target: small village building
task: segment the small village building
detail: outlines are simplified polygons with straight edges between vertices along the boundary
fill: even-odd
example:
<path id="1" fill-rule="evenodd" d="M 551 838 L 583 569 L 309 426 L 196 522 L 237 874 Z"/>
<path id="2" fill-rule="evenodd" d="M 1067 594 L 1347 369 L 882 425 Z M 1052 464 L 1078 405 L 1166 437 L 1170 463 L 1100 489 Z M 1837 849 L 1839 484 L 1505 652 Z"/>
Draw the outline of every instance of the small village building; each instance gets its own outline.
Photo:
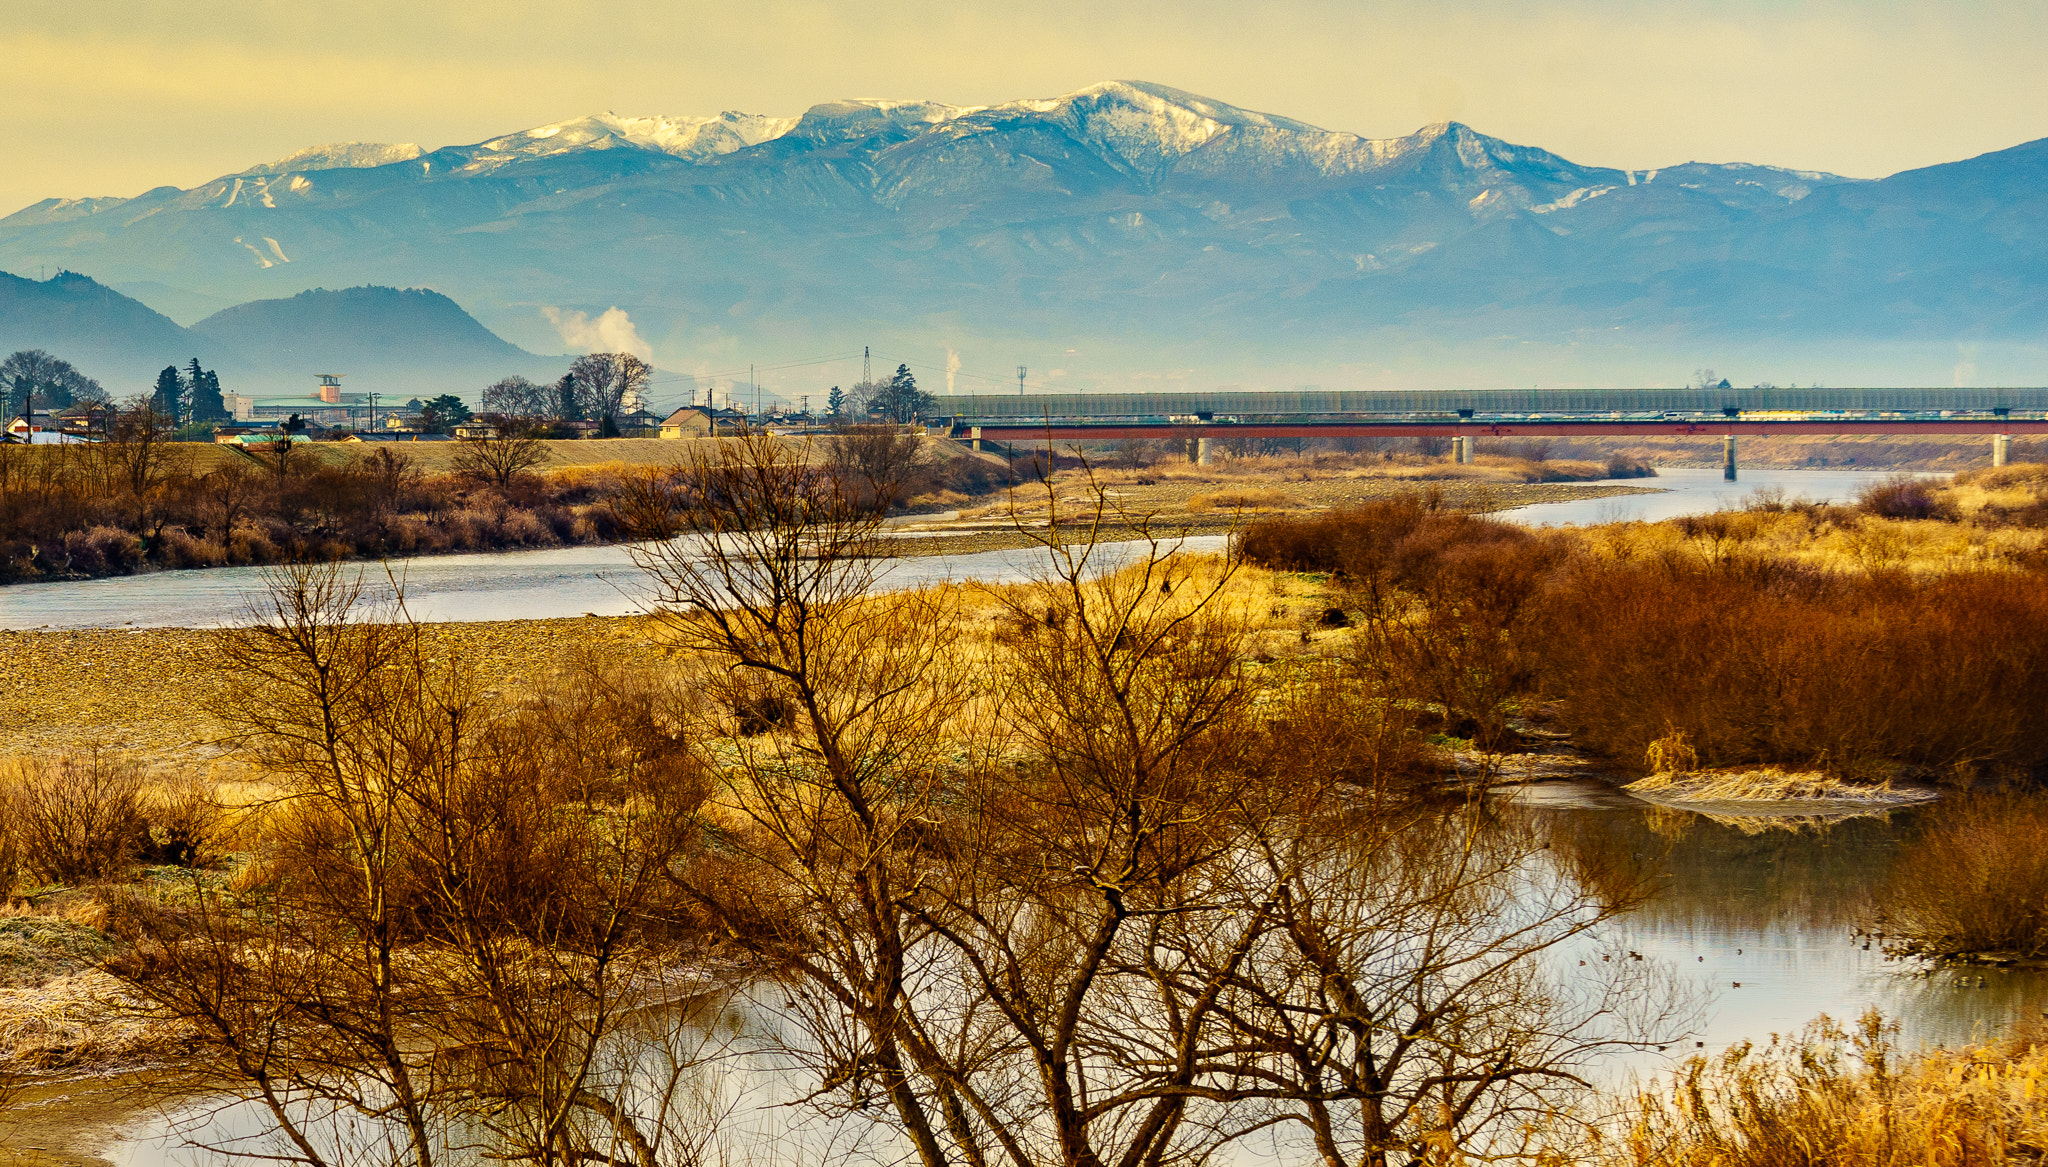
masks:
<path id="1" fill-rule="evenodd" d="M 715 427 L 711 414 L 703 408 L 691 406 L 677 409 L 659 424 L 658 437 L 664 439 L 698 438 L 712 436 Z"/>
<path id="2" fill-rule="evenodd" d="M 631 437 L 656 437 L 665 420 L 641 407 L 619 415 L 615 420 L 620 436 Z"/>

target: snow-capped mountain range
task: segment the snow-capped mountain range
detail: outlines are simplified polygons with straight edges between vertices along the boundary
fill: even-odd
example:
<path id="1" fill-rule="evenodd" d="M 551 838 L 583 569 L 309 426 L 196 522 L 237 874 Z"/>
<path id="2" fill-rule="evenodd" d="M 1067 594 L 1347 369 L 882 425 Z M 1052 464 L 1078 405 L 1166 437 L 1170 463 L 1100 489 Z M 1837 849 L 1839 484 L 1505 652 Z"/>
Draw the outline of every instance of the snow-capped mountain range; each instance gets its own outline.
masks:
<path id="1" fill-rule="evenodd" d="M 527 350 L 559 351 L 546 308 L 624 309 L 671 369 L 856 346 L 928 354 L 952 348 L 998 372 L 1021 359 L 1076 366 L 1074 388 L 1156 378 L 1315 377 L 1320 383 L 1662 383 L 1716 357 L 1780 361 L 1756 374 L 1871 379 L 1854 361 L 1890 361 L 1897 381 L 1947 379 L 1958 355 L 2048 380 L 2040 346 L 2048 329 L 2048 141 L 1874 181 L 1762 165 L 1692 163 L 1640 170 L 1588 166 L 1447 122 L 1394 139 L 1368 139 L 1142 82 L 1107 82 L 1054 98 L 969 108 L 917 101 L 846 100 L 815 106 L 800 116 L 627 117 L 606 112 L 444 149 L 365 143 L 322 145 L 185 190 L 165 186 L 134 197 L 44 201 L 0 220 L 0 269 L 67 268 L 87 273 L 187 322 L 234 301 L 354 284 L 434 287 Z"/>

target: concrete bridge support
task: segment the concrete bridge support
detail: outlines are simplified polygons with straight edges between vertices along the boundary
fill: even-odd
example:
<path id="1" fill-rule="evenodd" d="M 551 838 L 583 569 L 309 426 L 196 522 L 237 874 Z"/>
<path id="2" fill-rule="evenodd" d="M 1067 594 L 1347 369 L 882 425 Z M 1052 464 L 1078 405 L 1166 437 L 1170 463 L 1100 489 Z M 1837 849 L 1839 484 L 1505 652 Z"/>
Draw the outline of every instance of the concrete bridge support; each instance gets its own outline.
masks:
<path id="1" fill-rule="evenodd" d="M 1473 460 L 1475 445 L 1475 439 L 1469 435 L 1461 435 L 1453 438 L 1453 451 L 1454 461 L 1459 464 L 1470 464 Z"/>
<path id="2" fill-rule="evenodd" d="M 969 433 L 971 450 L 978 452 L 982 450 L 982 428 L 978 426 L 970 427 Z"/>
<path id="3" fill-rule="evenodd" d="M 2003 467 L 2008 464 L 2010 455 L 2011 434 L 1994 434 L 1992 445 L 1992 464 L 1994 468 Z"/>
<path id="4" fill-rule="evenodd" d="M 1198 437 L 1196 441 L 1195 463 L 1199 465 L 1206 466 L 1213 464 L 1213 454 L 1211 440 L 1206 437 Z"/>
<path id="5" fill-rule="evenodd" d="M 1737 437 L 1732 434 L 1724 435 L 1723 466 L 1724 480 L 1730 482 L 1737 481 L 1738 472 L 1737 467 Z"/>

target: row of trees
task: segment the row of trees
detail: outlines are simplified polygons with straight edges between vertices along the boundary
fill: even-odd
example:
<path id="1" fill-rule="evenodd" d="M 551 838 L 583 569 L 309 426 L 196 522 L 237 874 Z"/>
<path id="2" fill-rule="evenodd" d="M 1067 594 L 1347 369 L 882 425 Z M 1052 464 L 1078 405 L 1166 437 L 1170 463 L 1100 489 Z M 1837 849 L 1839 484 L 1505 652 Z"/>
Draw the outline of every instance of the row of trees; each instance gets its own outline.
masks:
<path id="1" fill-rule="evenodd" d="M 921 417 L 929 417 L 937 405 L 932 395 L 921 390 L 907 365 L 900 365 L 887 382 L 861 382 L 846 390 L 834 385 L 827 394 L 827 411 L 831 417 L 859 421 L 875 417 L 887 422 L 907 424 Z"/>
<path id="2" fill-rule="evenodd" d="M 597 421 L 602 436 L 618 436 L 618 417 L 641 405 L 655 370 L 650 364 L 630 353 L 590 353 L 576 359 L 568 373 L 552 384 L 542 386 L 522 376 L 508 377 L 484 389 L 482 412 L 508 419 L 522 419 L 538 424 L 563 421 Z"/>
<path id="3" fill-rule="evenodd" d="M 159 373 L 149 400 L 151 407 L 176 425 L 226 420 L 230 415 L 225 403 L 220 381 L 216 372 L 203 368 L 195 356 L 182 374 L 176 366 L 168 366 Z"/>
<path id="4" fill-rule="evenodd" d="M 39 349 L 16 351 L 0 361 L 0 389 L 6 393 L 5 411 L 11 416 L 25 416 L 35 409 L 64 409 L 80 403 L 108 403 L 112 398 L 99 382 L 81 372 L 68 362 Z"/>
<path id="5" fill-rule="evenodd" d="M 60 410 L 79 405 L 112 406 L 112 397 L 102 385 L 65 360 L 41 350 L 21 350 L 0 361 L 0 388 L 5 388 L 5 411 L 11 416 L 23 416 L 37 409 Z M 173 365 L 161 370 L 151 391 L 139 397 L 139 405 L 151 409 L 174 428 L 182 424 L 221 420 L 228 417 L 218 373 L 203 368 L 195 356 L 183 372 Z"/>

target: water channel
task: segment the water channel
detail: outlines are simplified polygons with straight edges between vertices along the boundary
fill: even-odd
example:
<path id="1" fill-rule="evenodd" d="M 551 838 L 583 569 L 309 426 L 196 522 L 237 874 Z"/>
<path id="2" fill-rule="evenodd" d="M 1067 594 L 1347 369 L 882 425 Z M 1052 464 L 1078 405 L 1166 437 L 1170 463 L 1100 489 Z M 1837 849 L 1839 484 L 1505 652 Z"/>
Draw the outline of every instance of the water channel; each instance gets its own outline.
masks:
<path id="1" fill-rule="evenodd" d="M 1756 817 L 1754 807 L 1721 807 L 1705 813 L 1654 806 L 1598 782 L 1550 782 L 1519 788 L 1506 795 L 1574 832 L 1602 837 L 1657 865 L 1662 891 L 1605 937 L 1608 945 L 1660 963 L 1689 987 L 1701 1007 L 1693 1032 L 1666 1052 L 1610 1067 L 1617 1077 L 1667 1068 L 1683 1056 L 1795 1032 L 1823 1012 L 1846 1022 L 1873 1005 L 1901 1023 L 1906 1045 L 1962 1043 L 2025 1019 L 2048 1016 L 2048 973 L 2015 969 L 1931 970 L 1915 962 L 1891 960 L 1854 931 L 1918 819 L 1939 809 L 1882 813 L 1801 819 Z M 405 568 L 414 610 L 429 619 L 467 620 L 630 612 L 641 602 L 624 549 L 594 548 L 416 560 Z M 211 624 L 232 621 L 259 574 L 245 568 L 0 590 L 0 627 L 99 627 Z M 71 1083 L 40 1089 L 33 1101 L 51 1116 L 76 1115 L 65 1143 L 61 1122 L 40 1127 L 55 1156 L 19 1162 L 81 1162 L 89 1156 L 124 1167 L 208 1167 L 222 1160 L 185 1145 L 203 1107 L 140 1103 L 132 1081 Z M 1732 506 L 1761 485 L 1819 501 L 1845 499 L 1877 475 L 1839 472 L 1758 472 L 1730 489 L 1717 471 L 1667 470 L 1657 483 L 1670 493 L 1551 504 L 1510 512 L 1518 522 L 1563 524 L 1660 517 Z M 1032 571 L 1032 552 L 1013 551 L 895 561 L 889 581 L 900 587 L 941 578 L 1012 579 Z M 734 1063 L 720 1089 L 751 1109 L 779 1094 L 777 1075 L 756 1058 Z M 231 1109 L 218 1116 L 214 1134 L 259 1126 L 252 1111 Z M 888 1147 L 836 1155 L 833 1162 L 881 1164 L 897 1159 Z M 743 1121 L 770 1132 L 787 1112 L 750 1109 Z M 789 1152 L 770 1152 L 761 1162 L 795 1163 Z M 1190 550 L 1214 550 L 1221 540 L 1192 540 Z M 11 1136 L 0 1118 L 0 1147 Z"/>

